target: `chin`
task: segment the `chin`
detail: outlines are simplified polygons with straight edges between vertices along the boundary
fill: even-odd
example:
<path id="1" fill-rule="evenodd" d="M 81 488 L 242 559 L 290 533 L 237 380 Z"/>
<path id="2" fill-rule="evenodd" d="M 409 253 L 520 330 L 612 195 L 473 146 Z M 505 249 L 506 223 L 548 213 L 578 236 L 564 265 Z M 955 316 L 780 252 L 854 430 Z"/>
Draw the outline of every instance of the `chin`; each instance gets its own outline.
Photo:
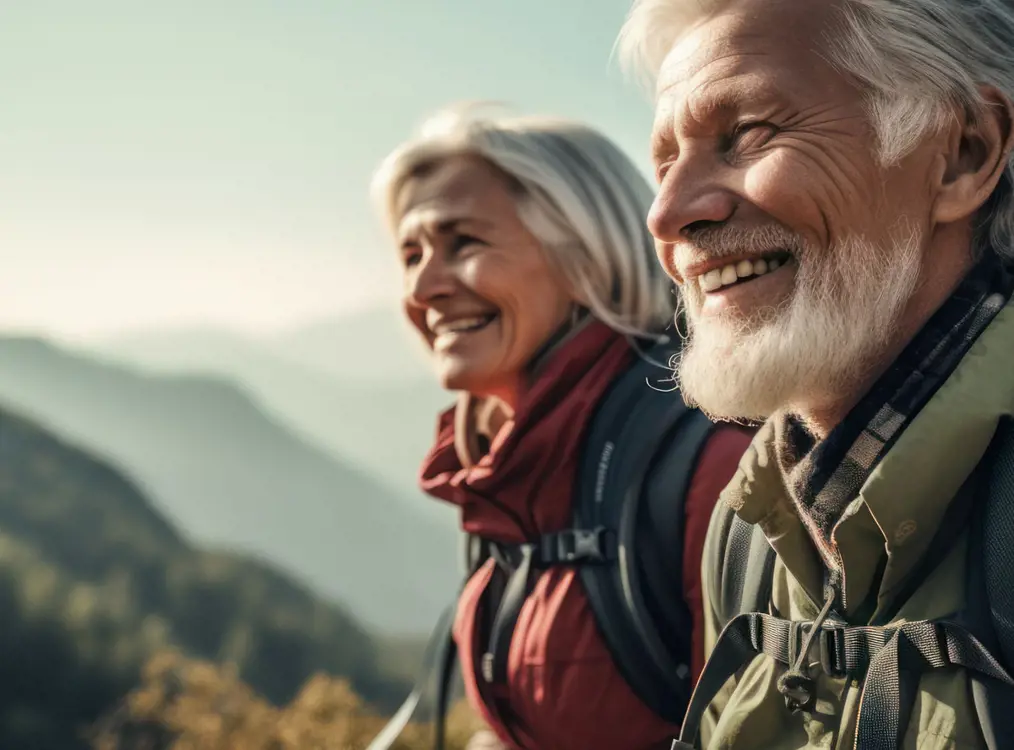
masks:
<path id="1" fill-rule="evenodd" d="M 446 390 L 456 392 L 462 391 L 472 393 L 481 392 L 482 384 L 490 378 L 483 376 L 481 369 L 461 362 L 454 362 L 446 363 L 440 362 L 437 367 L 438 383 Z"/>

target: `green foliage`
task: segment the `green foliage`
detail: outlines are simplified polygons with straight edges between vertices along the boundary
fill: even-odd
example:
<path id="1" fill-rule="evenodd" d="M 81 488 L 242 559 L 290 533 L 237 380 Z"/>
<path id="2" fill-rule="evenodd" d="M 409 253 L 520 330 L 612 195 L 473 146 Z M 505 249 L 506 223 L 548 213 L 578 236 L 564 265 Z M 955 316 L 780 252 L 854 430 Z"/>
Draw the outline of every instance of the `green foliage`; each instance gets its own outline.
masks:
<path id="1" fill-rule="evenodd" d="M 323 603 L 261 561 L 230 553 L 195 549 L 155 512 L 136 487 L 106 465 L 48 435 L 26 420 L 0 411 L 0 609 L 0 673 L 0 747 L 72 750 L 84 746 L 80 732 L 137 685 L 143 665 L 166 648 L 204 659 L 233 664 L 238 677 L 274 704 L 291 700 L 314 672 L 345 676 L 360 695 L 384 709 L 390 709 L 408 689 L 403 681 L 379 673 L 376 643 L 346 611 Z"/>
<path id="2" fill-rule="evenodd" d="M 454 594 L 459 576 L 456 522 L 449 508 L 439 521 L 424 510 L 437 507 L 437 502 L 393 493 L 347 460 L 325 453 L 286 426 L 276 407 L 260 405 L 251 395 L 251 389 L 221 377 L 147 375 L 34 339 L 0 339 L 0 400 L 54 432 L 86 447 L 138 482 L 147 497 L 180 528 L 199 535 L 202 541 L 257 552 L 295 574 L 314 590 L 347 604 L 364 621 L 394 634 L 427 631 Z M 393 466 L 398 459 L 392 448 L 407 433 L 422 441 L 411 460 L 412 474 L 432 434 L 435 406 L 418 430 L 403 418 L 411 410 L 406 402 L 378 403 L 378 394 L 363 389 L 351 392 L 356 411 L 334 410 L 335 395 L 309 389 L 304 383 L 286 381 L 277 386 L 323 420 L 353 433 L 355 442 L 385 444 Z M 389 415 L 369 422 L 368 415 Z"/>

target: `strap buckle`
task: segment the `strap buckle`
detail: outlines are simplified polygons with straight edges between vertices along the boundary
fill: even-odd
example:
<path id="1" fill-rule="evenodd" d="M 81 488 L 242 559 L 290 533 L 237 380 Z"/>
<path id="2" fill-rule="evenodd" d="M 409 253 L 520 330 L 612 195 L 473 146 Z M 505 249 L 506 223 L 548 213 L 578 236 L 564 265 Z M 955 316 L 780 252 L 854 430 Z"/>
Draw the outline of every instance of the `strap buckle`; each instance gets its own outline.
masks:
<path id="1" fill-rule="evenodd" d="M 818 637 L 819 662 L 824 673 L 830 677 L 837 678 L 846 677 L 847 671 L 844 657 L 845 651 L 845 636 L 846 628 L 842 626 L 822 627 Z"/>
<path id="2" fill-rule="evenodd" d="M 824 624 L 818 628 L 809 645 L 809 649 L 804 658 L 806 672 L 812 674 L 814 669 L 818 667 L 829 677 L 839 678 L 847 675 L 844 646 L 846 626 Z M 794 626 L 790 642 L 789 659 L 790 666 L 795 662 L 813 626 L 813 623 L 799 623 Z"/>
<path id="3" fill-rule="evenodd" d="M 543 562 L 549 564 L 558 563 L 569 564 L 581 562 L 606 562 L 615 558 L 615 545 L 610 531 L 604 527 L 598 527 L 594 529 L 569 529 L 544 537 L 542 546 Z"/>
<path id="4" fill-rule="evenodd" d="M 825 675 L 834 678 L 846 677 L 847 672 L 844 660 L 844 644 L 846 627 L 837 625 L 831 626 L 824 625 L 819 628 L 810 646 L 810 651 L 806 656 L 810 670 L 814 667 L 819 666 Z"/>

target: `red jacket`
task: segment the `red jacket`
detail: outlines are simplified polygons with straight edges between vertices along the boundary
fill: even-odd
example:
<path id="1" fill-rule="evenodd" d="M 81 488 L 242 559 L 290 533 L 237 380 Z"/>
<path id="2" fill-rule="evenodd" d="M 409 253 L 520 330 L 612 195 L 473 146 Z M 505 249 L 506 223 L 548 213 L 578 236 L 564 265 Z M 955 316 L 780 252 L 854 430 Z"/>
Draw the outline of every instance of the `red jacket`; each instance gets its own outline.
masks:
<path id="1" fill-rule="evenodd" d="M 665 750 L 679 730 L 651 712 L 633 693 L 618 672 L 599 633 L 575 569 L 562 567 L 540 571 L 523 607 L 509 646 L 507 684 L 480 688 L 475 669 L 485 647 L 482 636 L 483 598 L 496 564 L 489 559 L 467 583 L 460 597 L 455 629 L 468 698 L 490 726 L 508 745 L 527 750 Z M 423 487 L 432 494 L 460 505 L 465 530 L 510 543 L 568 527 L 582 436 L 594 406 L 614 377 L 631 363 L 631 353 L 625 339 L 597 323 L 568 342 L 544 370 L 512 420 L 500 428 L 484 456 L 474 465 L 462 453 L 467 421 L 462 407 L 443 416 L 437 444 L 423 468 Z M 730 480 L 752 434 L 735 426 L 720 426 L 703 449 L 685 501 L 684 596 L 694 619 L 693 668 L 696 677 L 703 665 L 701 562 L 705 535 L 718 494 Z"/>

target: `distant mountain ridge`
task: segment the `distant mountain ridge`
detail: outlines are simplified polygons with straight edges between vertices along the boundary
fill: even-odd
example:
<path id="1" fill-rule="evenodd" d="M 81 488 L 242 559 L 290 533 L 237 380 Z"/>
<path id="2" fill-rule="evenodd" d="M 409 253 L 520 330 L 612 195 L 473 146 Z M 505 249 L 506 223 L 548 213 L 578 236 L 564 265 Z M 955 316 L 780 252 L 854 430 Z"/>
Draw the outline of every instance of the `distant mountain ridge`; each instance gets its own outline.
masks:
<path id="1" fill-rule="evenodd" d="M 108 465 L 9 411 L 0 409 L 0 602 L 4 607 L 0 626 L 0 747 L 46 750 L 85 750 L 80 731 L 106 712 L 137 683 L 142 665 L 154 654 L 169 649 L 236 666 L 240 675 L 275 703 L 287 702 L 311 675 L 320 672 L 346 677 L 373 701 L 389 709 L 404 695 L 406 684 L 383 673 L 374 640 L 345 608 L 325 603 L 271 565 L 243 555 L 194 547 L 165 519 L 132 482 Z"/>
<path id="2" fill-rule="evenodd" d="M 393 632 L 418 632 L 429 627 L 453 591 L 457 576 L 457 535 L 451 515 L 438 519 L 290 432 L 277 419 L 267 416 L 246 392 L 225 379 L 202 376 L 156 376 L 70 352 L 38 339 L 0 338 L 0 400 L 32 416 L 58 434 L 90 447 L 134 476 L 175 523 L 199 541 L 261 554 L 299 576 L 316 590 L 344 602 L 365 621 Z"/>
<path id="3" fill-rule="evenodd" d="M 390 305 L 319 320 L 293 327 L 264 341 L 273 353 L 301 366 L 347 381 L 359 381 L 391 383 L 413 382 L 423 378 L 430 383 L 433 379 L 420 337 L 411 327 L 397 306 Z"/>
<path id="4" fill-rule="evenodd" d="M 342 319 L 326 320 L 263 341 L 210 329 L 140 332 L 93 344 L 92 353 L 161 374 L 204 373 L 229 379 L 246 387 L 271 414 L 302 436 L 340 458 L 353 460 L 380 482 L 417 500 L 424 513 L 448 515 L 434 500 L 423 498 L 416 488 L 419 464 L 433 442 L 438 416 L 455 398 L 441 389 L 406 323 L 386 308 Z M 313 346 L 320 352 L 312 356 Z"/>

